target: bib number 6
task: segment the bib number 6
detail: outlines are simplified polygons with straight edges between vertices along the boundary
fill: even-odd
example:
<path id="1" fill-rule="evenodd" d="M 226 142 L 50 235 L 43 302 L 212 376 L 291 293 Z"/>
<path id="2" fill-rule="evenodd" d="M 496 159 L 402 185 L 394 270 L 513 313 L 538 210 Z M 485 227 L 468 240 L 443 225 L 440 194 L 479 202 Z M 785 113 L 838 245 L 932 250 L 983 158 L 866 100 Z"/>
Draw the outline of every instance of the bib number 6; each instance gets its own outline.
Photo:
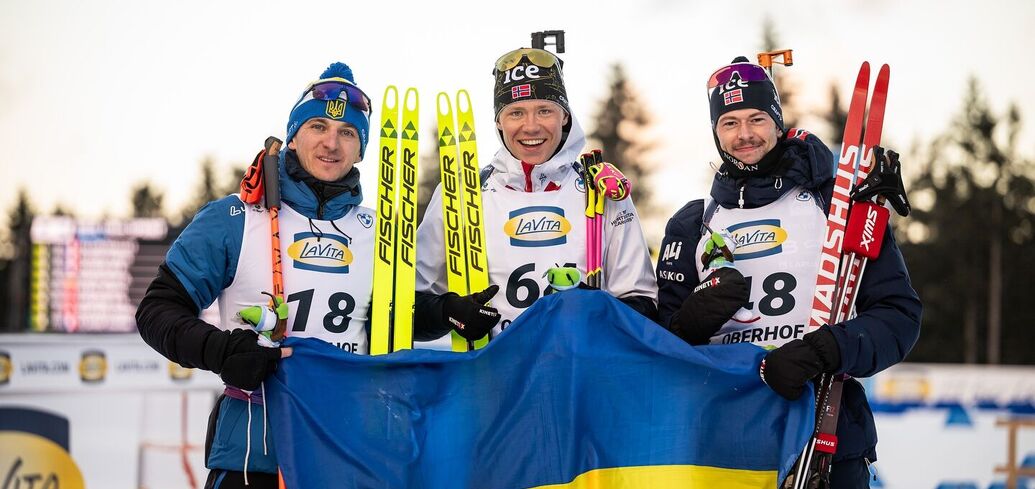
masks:
<path id="1" fill-rule="evenodd" d="M 539 283 L 536 279 L 538 275 L 525 276 L 536 271 L 536 263 L 528 263 L 515 269 L 508 278 L 505 296 L 508 302 L 513 308 L 524 309 L 530 306 L 539 298 L 543 295 L 542 290 Z M 576 263 L 564 263 L 564 267 L 576 267 Z M 554 292 L 551 288 L 547 293 Z"/>

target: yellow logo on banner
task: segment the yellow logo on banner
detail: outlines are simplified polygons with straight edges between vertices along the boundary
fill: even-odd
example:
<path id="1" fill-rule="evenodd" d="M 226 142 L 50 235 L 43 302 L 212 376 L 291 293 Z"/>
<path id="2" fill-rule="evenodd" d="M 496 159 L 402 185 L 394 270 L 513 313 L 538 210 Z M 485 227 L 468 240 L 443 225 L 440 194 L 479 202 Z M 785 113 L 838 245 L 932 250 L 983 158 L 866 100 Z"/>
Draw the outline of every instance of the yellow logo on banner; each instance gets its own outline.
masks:
<path id="1" fill-rule="evenodd" d="M 170 378 L 175 381 L 184 381 L 189 380 L 192 376 L 193 370 L 180 365 L 175 362 L 169 361 L 168 364 L 168 370 Z"/>
<path id="2" fill-rule="evenodd" d="M 10 487 L 27 487 L 73 489 L 84 489 L 85 485 L 82 474 L 73 459 L 61 446 L 46 438 L 33 434 L 16 431 L 0 431 L 0 470 L 4 471 L 6 480 Z"/>
<path id="3" fill-rule="evenodd" d="M 79 371 L 82 382 L 98 382 L 103 381 L 106 376 L 107 368 L 107 362 L 103 352 L 96 350 L 90 350 L 82 353 L 81 359 L 79 365 Z"/>
<path id="4" fill-rule="evenodd" d="M 9 354 L 6 352 L 0 351 L 0 385 L 7 384 L 10 380 L 11 374 L 13 369 L 11 360 Z"/>
<path id="5" fill-rule="evenodd" d="M 345 112 L 346 105 L 345 101 L 339 100 L 331 100 L 326 102 L 326 112 L 327 116 L 333 119 L 341 119 Z"/>

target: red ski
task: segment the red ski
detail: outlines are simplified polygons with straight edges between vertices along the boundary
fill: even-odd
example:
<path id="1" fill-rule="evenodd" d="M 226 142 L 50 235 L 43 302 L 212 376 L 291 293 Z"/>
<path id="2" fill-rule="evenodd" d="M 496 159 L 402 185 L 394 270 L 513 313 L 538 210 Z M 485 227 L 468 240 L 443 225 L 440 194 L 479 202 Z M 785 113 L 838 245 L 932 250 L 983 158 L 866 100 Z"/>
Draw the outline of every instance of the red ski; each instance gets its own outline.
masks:
<path id="1" fill-rule="evenodd" d="M 881 67 L 876 80 L 863 133 L 863 120 L 866 115 L 870 68 L 866 61 L 860 68 L 850 105 L 829 210 L 825 236 L 808 329 L 814 330 L 825 324 L 835 325 L 848 319 L 853 309 L 857 288 L 866 260 L 854 252 L 843 254 L 846 243 L 846 228 L 853 202 L 849 196 L 850 191 L 865 179 L 873 165 L 873 147 L 880 143 L 890 71 L 886 64 Z M 821 481 L 828 481 L 831 461 L 837 447 L 836 431 L 844 376 L 823 375 L 820 380 L 817 396 L 817 418 L 815 431 L 798 460 L 792 487 L 796 489 L 819 487 Z M 852 238 L 848 249 L 858 249 L 857 236 Z"/>

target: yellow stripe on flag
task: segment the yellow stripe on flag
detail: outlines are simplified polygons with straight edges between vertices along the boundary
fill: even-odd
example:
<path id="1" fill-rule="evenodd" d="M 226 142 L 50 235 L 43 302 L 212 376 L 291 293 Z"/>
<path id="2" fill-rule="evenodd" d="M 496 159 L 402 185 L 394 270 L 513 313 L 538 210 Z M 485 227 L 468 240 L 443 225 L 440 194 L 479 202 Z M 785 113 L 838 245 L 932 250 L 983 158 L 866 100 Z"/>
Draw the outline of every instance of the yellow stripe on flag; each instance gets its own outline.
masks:
<path id="1" fill-rule="evenodd" d="M 581 474 L 569 483 L 540 486 L 532 489 L 672 489 L 747 489 L 764 488 L 769 489 L 777 487 L 777 472 L 722 468 L 690 465 L 660 465 L 658 466 L 641 466 L 598 469 Z"/>

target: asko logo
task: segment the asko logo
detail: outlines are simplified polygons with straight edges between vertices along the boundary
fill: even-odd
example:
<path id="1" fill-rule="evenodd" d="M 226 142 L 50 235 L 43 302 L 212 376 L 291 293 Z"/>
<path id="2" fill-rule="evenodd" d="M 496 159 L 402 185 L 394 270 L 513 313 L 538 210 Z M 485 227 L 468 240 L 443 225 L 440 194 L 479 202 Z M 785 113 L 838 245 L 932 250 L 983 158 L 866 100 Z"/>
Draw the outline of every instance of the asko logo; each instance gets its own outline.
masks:
<path id="1" fill-rule="evenodd" d="M 289 245 L 287 251 L 292 260 L 294 268 L 321 272 L 345 274 L 349 272 L 349 266 L 353 260 L 353 255 L 348 247 L 348 241 L 345 237 L 329 234 L 323 234 L 318 238 L 316 234 L 309 232 L 295 234 L 294 242 Z"/>
<path id="2" fill-rule="evenodd" d="M 504 233 L 509 236 L 511 245 L 522 247 L 541 247 L 561 245 L 567 243 L 567 235 L 571 230 L 571 225 L 564 215 L 564 210 L 558 207 L 548 206 L 532 206 L 511 211 L 509 218 L 504 225 Z"/>

